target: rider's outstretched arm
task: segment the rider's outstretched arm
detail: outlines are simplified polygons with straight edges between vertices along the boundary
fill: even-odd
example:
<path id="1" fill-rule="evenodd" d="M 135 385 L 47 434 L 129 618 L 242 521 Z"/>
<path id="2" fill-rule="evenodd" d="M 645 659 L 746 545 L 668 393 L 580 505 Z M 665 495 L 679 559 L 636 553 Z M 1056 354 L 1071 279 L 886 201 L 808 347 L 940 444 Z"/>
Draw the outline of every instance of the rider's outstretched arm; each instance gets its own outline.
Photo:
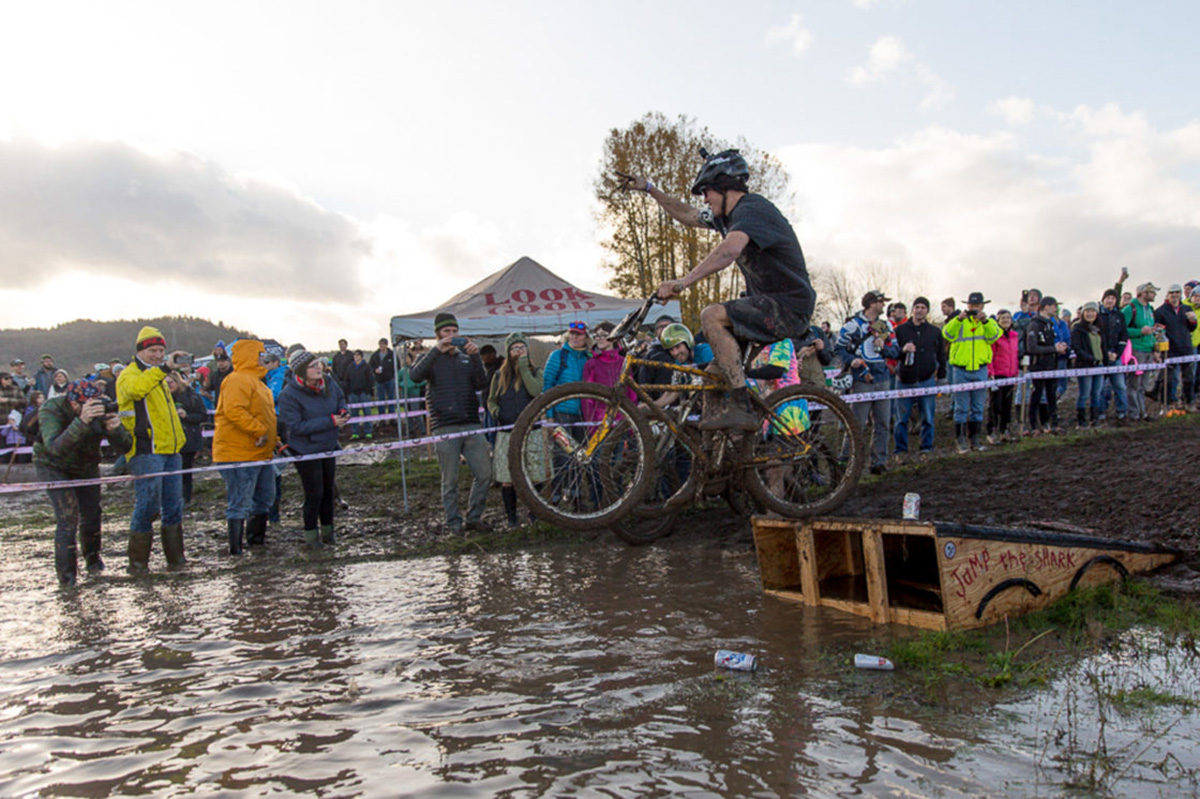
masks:
<path id="1" fill-rule="evenodd" d="M 696 227 L 702 226 L 699 209 L 688 203 L 668 195 L 655 187 L 649 186 L 647 193 L 675 220 L 686 225 Z"/>
<path id="2" fill-rule="evenodd" d="M 651 197 L 674 219 L 683 224 L 696 227 L 702 226 L 700 219 L 700 211 L 688 203 L 668 195 L 657 188 L 646 178 L 627 174 L 618 171 L 616 173 L 620 179 L 620 188 L 624 191 L 638 191 L 645 192 Z"/>

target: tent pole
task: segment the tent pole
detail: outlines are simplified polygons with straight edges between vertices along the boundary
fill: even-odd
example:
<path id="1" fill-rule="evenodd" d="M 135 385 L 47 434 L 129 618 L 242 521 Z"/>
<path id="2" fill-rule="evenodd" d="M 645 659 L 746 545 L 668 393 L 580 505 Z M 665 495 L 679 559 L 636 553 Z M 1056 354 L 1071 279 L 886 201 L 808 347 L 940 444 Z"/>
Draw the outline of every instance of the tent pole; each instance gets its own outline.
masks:
<path id="1" fill-rule="evenodd" d="M 402 444 L 405 438 L 404 424 L 401 414 L 401 408 L 406 406 L 401 403 L 401 397 L 400 362 L 407 363 L 408 345 L 407 339 L 403 344 L 404 356 L 401 360 L 394 345 L 392 349 L 394 364 L 394 372 L 397 391 L 397 400 L 394 411 L 396 416 L 398 439 Z M 407 450 L 402 445 L 399 453 L 401 465 L 403 501 L 405 514 L 409 514 L 409 503 L 406 468 Z"/>

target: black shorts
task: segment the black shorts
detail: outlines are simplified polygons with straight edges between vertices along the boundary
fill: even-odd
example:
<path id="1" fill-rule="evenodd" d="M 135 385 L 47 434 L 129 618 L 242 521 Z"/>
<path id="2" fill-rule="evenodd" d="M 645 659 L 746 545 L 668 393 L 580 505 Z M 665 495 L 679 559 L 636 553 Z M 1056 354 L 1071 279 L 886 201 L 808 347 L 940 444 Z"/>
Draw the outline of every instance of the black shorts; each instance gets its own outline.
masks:
<path id="1" fill-rule="evenodd" d="M 810 329 L 813 299 L 789 295 L 755 295 L 722 303 L 731 322 L 733 335 L 740 340 L 761 343 L 770 343 L 789 338 L 804 338 Z"/>

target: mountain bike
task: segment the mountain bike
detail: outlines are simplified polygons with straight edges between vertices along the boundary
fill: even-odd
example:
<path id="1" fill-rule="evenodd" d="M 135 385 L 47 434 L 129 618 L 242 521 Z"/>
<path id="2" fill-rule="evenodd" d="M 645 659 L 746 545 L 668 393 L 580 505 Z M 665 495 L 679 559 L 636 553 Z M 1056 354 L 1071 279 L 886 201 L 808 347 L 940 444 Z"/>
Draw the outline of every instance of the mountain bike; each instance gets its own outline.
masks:
<path id="1" fill-rule="evenodd" d="M 519 416 L 511 433 L 509 461 L 514 486 L 521 501 L 539 518 L 574 530 L 616 525 L 629 518 L 654 518 L 677 512 L 702 493 L 745 490 L 768 511 L 791 519 L 828 514 L 842 504 L 855 489 L 865 463 L 865 439 L 849 405 L 822 387 L 792 385 L 763 396 L 751 391 L 749 397 L 761 426 L 753 432 L 730 430 L 701 431 L 694 412 L 728 391 L 720 373 L 699 367 L 644 359 L 635 355 L 636 334 L 656 299 L 652 297 L 624 318 L 610 336 L 625 358 L 616 386 L 574 381 L 538 394 Z M 635 377 L 636 366 L 657 367 L 680 373 L 681 383 L 668 385 L 640 384 Z M 680 391 L 682 412 L 654 406 L 650 391 Z M 742 356 L 749 364 L 763 345 L 745 344 Z"/>

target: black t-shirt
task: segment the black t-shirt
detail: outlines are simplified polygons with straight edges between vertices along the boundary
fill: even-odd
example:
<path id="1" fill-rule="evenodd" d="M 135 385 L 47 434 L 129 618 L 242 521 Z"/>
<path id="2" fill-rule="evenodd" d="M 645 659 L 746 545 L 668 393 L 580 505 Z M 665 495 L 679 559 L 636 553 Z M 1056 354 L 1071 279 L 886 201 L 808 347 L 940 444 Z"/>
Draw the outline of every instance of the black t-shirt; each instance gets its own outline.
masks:
<path id="1" fill-rule="evenodd" d="M 748 295 L 795 295 L 810 299 L 814 296 L 803 253 L 794 231 L 782 214 L 770 201 L 760 195 L 749 193 L 741 198 L 728 216 L 715 218 L 708 214 L 701 214 L 701 222 L 727 236 L 734 231 L 742 231 L 750 240 L 738 258 L 737 263 L 745 279 Z"/>

